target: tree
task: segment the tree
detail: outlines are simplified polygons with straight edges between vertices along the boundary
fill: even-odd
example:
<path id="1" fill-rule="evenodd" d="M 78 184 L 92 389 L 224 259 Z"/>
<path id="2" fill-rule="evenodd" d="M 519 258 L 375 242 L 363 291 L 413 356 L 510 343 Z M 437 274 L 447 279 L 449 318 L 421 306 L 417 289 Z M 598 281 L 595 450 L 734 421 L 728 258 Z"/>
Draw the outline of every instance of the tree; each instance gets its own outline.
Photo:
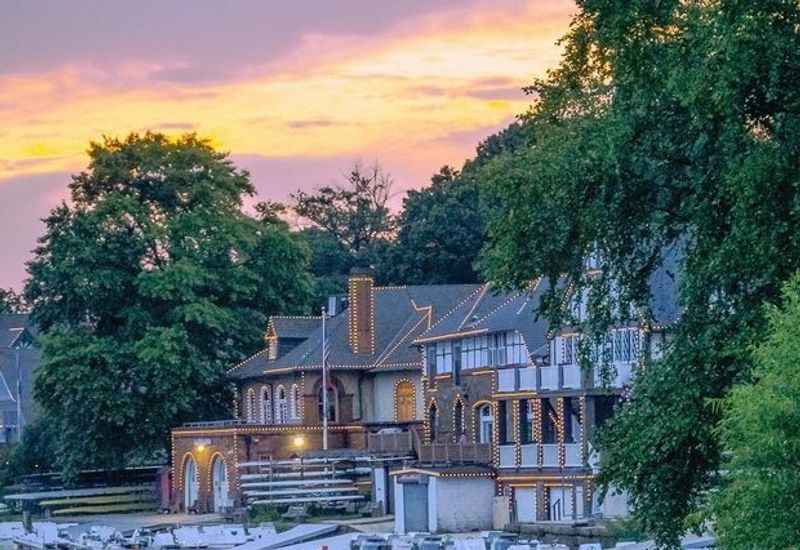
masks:
<path id="1" fill-rule="evenodd" d="M 531 143 L 527 125 L 521 122 L 515 122 L 483 140 L 477 147 L 475 157 L 466 161 L 460 171 L 450 166 L 444 166 L 431 179 L 431 185 L 422 189 L 409 191 L 403 202 L 403 209 L 397 221 L 397 236 L 387 254 L 382 257 L 383 266 L 379 271 L 388 274 L 387 278 L 397 284 L 425 284 L 478 283 L 481 279 L 476 261 L 485 239 L 487 213 L 491 208 L 491 201 L 483 201 L 481 169 L 496 157 L 526 148 Z"/>
<path id="2" fill-rule="evenodd" d="M 302 312 L 311 288 L 307 274 L 308 252 L 289 232 L 287 225 L 266 215 L 257 220 L 242 213 L 242 197 L 254 193 L 248 177 L 206 141 L 189 134 L 172 141 L 162 135 L 148 133 L 91 144 L 89 169 L 73 177 L 70 186 L 72 206 L 61 204 L 45 219 L 46 229 L 28 266 L 30 278 L 24 291 L 42 331 L 43 357 L 35 388 L 36 396 L 59 435 L 59 464 L 67 475 L 88 466 L 120 466 L 136 457 L 150 456 L 167 448 L 168 429 L 188 420 L 224 417 L 230 397 L 223 376 L 226 369 L 260 348 L 268 314 Z"/>
<path id="3" fill-rule="evenodd" d="M 502 155 L 488 164 L 483 173 L 498 208 L 491 211 L 482 266 L 487 276 L 504 285 L 522 287 L 535 276 L 566 277 L 568 285 L 551 288 L 542 310 L 557 325 L 562 296 L 569 287 L 588 288 L 594 314 L 584 332 L 598 338 L 615 320 L 613 312 L 621 310 L 608 295 L 611 281 L 622 287 L 620 300 L 649 310 L 648 282 L 669 249 L 680 249 L 680 319 L 670 330 L 674 339 L 663 360 L 651 363 L 635 380 L 627 403 L 601 433 L 603 459 L 601 481 L 628 490 L 636 517 L 661 545 L 674 546 L 686 526 L 686 517 L 705 505 L 708 491 L 718 483 L 721 451 L 717 430 L 719 413 L 709 402 L 723 397 L 749 375 L 753 344 L 762 340 L 766 325 L 763 305 L 781 302 L 781 286 L 800 265 L 800 181 L 797 170 L 800 147 L 800 67 L 792 61 L 799 46 L 800 5 L 793 1 L 740 2 L 610 1 L 583 0 L 563 42 L 565 52 L 559 67 L 527 90 L 538 98 L 527 117 L 533 139 L 530 149 Z M 583 258 L 595 250 L 605 262 L 602 276 L 593 280 L 583 277 Z"/>
<path id="4" fill-rule="evenodd" d="M 736 387 L 723 401 L 723 417 L 720 425 L 722 442 L 726 453 L 724 483 L 712 501 L 720 545 L 733 550 L 759 548 L 791 548 L 800 537 L 800 511 L 796 496 L 800 490 L 800 431 L 800 369 L 796 368 L 800 360 L 800 277 L 796 276 L 785 287 L 782 307 L 767 307 L 768 337 L 756 349 L 754 355 L 753 381 Z"/>
<path id="5" fill-rule="evenodd" d="M 410 190 L 403 202 L 403 210 L 398 219 L 398 234 L 386 262 L 387 266 L 383 271 L 389 272 L 391 280 L 407 284 L 428 284 L 473 283 L 478 282 L 478 275 L 473 263 L 483 243 L 484 221 L 480 206 L 479 183 L 451 167 L 445 166 L 431 178 L 431 186 L 418 190 Z"/>
<path id="6" fill-rule="evenodd" d="M 9 313 L 25 313 L 26 308 L 23 295 L 17 294 L 12 288 L 4 289 L 0 288 L 0 314 Z"/>
<path id="7" fill-rule="evenodd" d="M 333 237 L 356 258 L 369 254 L 369 248 L 374 244 L 391 236 L 394 226 L 394 221 L 387 204 L 390 197 L 393 183 L 391 177 L 377 164 L 368 169 L 356 164 L 351 171 L 344 186 L 325 186 L 310 194 L 299 190 L 290 196 L 295 200 L 294 210 L 298 216 L 308 221 L 314 226 L 327 232 Z"/>

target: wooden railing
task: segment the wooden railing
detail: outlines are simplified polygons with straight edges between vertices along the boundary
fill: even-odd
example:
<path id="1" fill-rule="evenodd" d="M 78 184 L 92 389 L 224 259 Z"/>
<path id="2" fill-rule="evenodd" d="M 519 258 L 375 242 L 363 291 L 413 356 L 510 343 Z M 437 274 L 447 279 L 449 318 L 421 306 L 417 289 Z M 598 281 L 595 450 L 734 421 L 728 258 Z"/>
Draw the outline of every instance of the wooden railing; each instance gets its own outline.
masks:
<path id="1" fill-rule="evenodd" d="M 434 465 L 439 464 L 491 464 L 491 446 L 488 444 L 470 443 L 466 444 L 438 443 L 435 442 L 430 444 L 420 446 L 418 453 L 420 462 Z"/>
<path id="2" fill-rule="evenodd" d="M 367 435 L 367 448 L 369 452 L 388 453 L 392 452 L 397 453 L 409 453 L 413 450 L 412 435 L 412 431 L 406 431 L 395 433 L 371 433 Z"/>

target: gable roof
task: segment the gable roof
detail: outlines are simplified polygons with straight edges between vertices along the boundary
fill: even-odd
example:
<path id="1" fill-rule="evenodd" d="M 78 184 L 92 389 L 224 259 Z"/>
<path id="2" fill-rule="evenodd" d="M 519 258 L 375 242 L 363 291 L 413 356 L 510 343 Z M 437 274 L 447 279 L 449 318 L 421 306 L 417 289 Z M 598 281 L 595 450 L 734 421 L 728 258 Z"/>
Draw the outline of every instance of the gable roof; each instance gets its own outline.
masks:
<path id="1" fill-rule="evenodd" d="M 489 284 L 483 285 L 480 292 L 470 296 L 447 314 L 437 323 L 417 337 L 413 342 L 418 344 L 478 334 L 488 334 L 498 332 L 517 331 L 522 335 L 530 354 L 546 354 L 547 334 L 548 324 L 546 320 L 538 318 L 536 309 L 542 296 L 548 285 L 539 279 L 526 290 L 511 292 L 498 292 Z"/>
<path id="2" fill-rule="evenodd" d="M 399 369 L 417 368 L 421 366 L 419 354 L 411 345 L 414 338 L 426 330 L 463 299 L 479 290 L 481 285 L 421 285 L 398 287 L 374 287 L 374 311 L 375 351 L 369 354 L 357 354 L 352 352 L 349 341 L 349 313 L 347 309 L 326 320 L 326 336 L 329 348 L 327 364 L 331 369 Z M 271 361 L 265 349 L 229 370 L 229 376 L 235 380 L 261 376 L 274 371 L 301 370 L 321 368 L 322 331 L 321 319 L 309 324 L 310 331 L 304 341 L 284 355 Z"/>

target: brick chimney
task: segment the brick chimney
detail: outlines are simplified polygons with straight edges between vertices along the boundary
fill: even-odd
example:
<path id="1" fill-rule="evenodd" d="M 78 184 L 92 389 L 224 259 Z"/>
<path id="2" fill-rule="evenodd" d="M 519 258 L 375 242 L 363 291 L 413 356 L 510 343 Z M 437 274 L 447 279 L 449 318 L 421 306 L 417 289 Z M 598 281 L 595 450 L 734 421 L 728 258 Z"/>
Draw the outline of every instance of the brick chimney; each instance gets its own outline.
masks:
<path id="1" fill-rule="evenodd" d="M 374 291 L 374 274 L 371 268 L 353 268 L 350 273 L 348 284 L 348 294 L 349 340 L 352 352 L 359 354 L 373 354 L 375 347 Z"/>

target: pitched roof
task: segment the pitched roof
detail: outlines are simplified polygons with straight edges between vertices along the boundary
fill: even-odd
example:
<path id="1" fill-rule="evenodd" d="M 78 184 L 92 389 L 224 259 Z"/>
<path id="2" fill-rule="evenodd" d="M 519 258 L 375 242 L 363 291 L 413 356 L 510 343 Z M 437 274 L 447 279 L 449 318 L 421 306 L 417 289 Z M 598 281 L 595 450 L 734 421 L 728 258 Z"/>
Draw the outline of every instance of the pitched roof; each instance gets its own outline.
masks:
<path id="1" fill-rule="evenodd" d="M 269 325 L 273 328 L 278 338 L 301 339 L 307 338 L 315 330 L 321 326 L 321 316 L 274 316 L 270 318 Z"/>
<path id="2" fill-rule="evenodd" d="M 540 348 L 545 347 L 540 353 L 546 354 L 547 331 L 548 325 L 546 319 L 539 319 L 536 311 L 542 294 L 547 289 L 547 284 L 541 281 L 537 281 L 525 290 L 508 293 L 496 291 L 488 284 L 482 286 L 480 292 L 473 294 L 444 316 L 440 322 L 421 334 L 415 340 L 416 344 L 478 333 L 492 333 L 516 330 L 522 335 L 531 354 L 537 353 Z"/>
<path id="3" fill-rule="evenodd" d="M 352 352 L 348 339 L 349 311 L 345 310 L 326 321 L 326 335 L 329 347 L 327 363 L 330 368 L 380 369 L 415 368 L 420 366 L 419 353 L 411 347 L 412 340 L 465 298 L 481 289 L 480 285 L 422 285 L 399 287 L 378 287 L 374 288 L 375 350 L 370 354 L 357 354 Z M 260 376 L 270 371 L 321 368 L 322 334 L 321 320 L 309 333 L 306 340 L 284 355 L 274 360 L 269 360 L 266 349 L 247 359 L 229 371 L 229 377 L 241 379 Z"/>

